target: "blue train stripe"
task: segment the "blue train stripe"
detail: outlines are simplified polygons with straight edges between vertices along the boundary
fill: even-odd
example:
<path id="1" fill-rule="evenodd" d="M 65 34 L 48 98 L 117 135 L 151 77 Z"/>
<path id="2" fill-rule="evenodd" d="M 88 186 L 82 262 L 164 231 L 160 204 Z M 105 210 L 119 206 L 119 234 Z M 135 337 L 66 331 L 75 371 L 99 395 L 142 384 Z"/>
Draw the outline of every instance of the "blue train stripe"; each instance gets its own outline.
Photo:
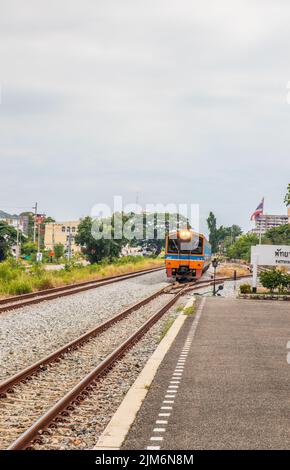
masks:
<path id="1" fill-rule="evenodd" d="M 174 255 L 166 254 L 165 259 L 178 260 L 189 260 L 187 259 L 194 260 L 204 260 L 205 258 L 204 256 L 190 255 L 191 256 L 185 255 Z"/>

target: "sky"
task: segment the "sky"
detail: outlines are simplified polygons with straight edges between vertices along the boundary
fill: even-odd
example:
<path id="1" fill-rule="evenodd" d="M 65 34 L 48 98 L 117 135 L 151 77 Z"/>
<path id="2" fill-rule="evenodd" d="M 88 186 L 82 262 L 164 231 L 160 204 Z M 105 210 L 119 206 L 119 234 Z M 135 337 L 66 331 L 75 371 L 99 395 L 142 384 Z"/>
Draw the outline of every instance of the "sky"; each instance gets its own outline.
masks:
<path id="1" fill-rule="evenodd" d="M 283 198 L 290 179 L 290 106 L 287 102 L 287 85 L 290 80 L 290 3 L 286 0 L 202 0 L 51 0 L 47 2 L 40 0 L 0 0 L 0 209 L 10 212 L 29 210 L 37 200 L 40 211 L 55 217 L 58 221 L 78 218 L 90 214 L 93 206 L 99 203 L 112 205 L 114 196 L 122 196 L 124 203 L 157 204 L 199 204 L 202 229 L 210 209 L 217 215 L 218 225 L 240 224 L 245 231 L 252 227 L 248 219 L 264 195 L 266 213 L 286 213 Z"/>

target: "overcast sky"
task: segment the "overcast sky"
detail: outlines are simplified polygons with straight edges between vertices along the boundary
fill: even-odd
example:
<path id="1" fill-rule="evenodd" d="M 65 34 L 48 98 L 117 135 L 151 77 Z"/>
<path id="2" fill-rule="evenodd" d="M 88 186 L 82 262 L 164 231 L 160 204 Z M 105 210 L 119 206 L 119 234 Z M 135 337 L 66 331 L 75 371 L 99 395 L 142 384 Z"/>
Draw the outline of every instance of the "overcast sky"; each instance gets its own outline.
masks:
<path id="1" fill-rule="evenodd" d="M 290 105 L 286 102 L 287 84 L 290 79 L 290 2 L 286 0 L 218 0 L 49 0 L 0 0 L 0 80 L 2 91 L 0 110 L 0 160 L 1 166 L 0 209 L 8 211 L 27 209 L 37 200 L 40 210 L 60 220 L 80 217 L 89 214 L 93 205 L 100 202 L 112 204 L 113 195 L 123 195 L 125 203 L 134 202 L 138 191 L 140 203 L 199 203 L 203 220 L 211 209 L 216 215 L 220 224 L 238 223 L 245 229 L 250 228 L 249 217 L 264 195 L 267 213 L 285 213 L 286 209 L 282 202 L 290 176 Z"/>

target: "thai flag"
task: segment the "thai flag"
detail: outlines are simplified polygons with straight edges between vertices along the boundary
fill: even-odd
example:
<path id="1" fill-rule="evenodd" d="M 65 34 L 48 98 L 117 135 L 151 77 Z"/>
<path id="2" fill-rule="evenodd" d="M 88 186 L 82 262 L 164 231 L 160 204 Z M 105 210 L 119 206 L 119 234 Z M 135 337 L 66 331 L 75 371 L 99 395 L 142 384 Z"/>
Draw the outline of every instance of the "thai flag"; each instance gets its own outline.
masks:
<path id="1" fill-rule="evenodd" d="M 256 220 L 256 219 L 259 215 L 263 214 L 264 204 L 264 196 L 261 202 L 257 207 L 256 209 L 251 216 L 251 219 L 249 220 Z"/>

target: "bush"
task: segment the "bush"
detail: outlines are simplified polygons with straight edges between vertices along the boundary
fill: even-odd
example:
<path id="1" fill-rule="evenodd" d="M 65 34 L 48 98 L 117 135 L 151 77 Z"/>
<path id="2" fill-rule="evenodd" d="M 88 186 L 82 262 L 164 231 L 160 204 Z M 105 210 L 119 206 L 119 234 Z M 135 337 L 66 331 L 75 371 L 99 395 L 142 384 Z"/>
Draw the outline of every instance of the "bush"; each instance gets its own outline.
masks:
<path id="1" fill-rule="evenodd" d="M 39 277 L 45 274 L 45 269 L 43 265 L 39 263 L 34 263 L 30 269 L 30 274 L 36 277 Z"/>
<path id="2" fill-rule="evenodd" d="M 15 272 L 7 262 L 4 262 L 0 264 L 0 279 L 2 282 L 6 282 L 10 281 L 16 277 L 17 275 Z"/>
<path id="3" fill-rule="evenodd" d="M 55 258 L 58 262 L 64 255 L 64 245 L 60 243 L 57 243 L 54 247 Z"/>
<path id="4" fill-rule="evenodd" d="M 42 290 L 53 288 L 55 286 L 52 278 L 50 277 L 45 276 L 36 281 L 36 285 L 37 289 Z"/>
<path id="5" fill-rule="evenodd" d="M 250 294 L 252 290 L 251 285 L 249 284 L 244 284 L 240 285 L 240 293 L 243 294 Z"/>
<path id="6" fill-rule="evenodd" d="M 100 263 L 92 265 L 84 266 L 74 260 L 70 260 L 66 264 L 64 269 L 56 271 L 47 272 L 41 263 L 36 263 L 32 265 L 30 269 L 16 262 L 12 259 L 0 263 L 0 294 L 7 295 L 5 294 L 18 295 L 31 292 L 37 290 L 43 290 L 63 285 L 109 276 L 133 272 L 137 269 L 143 269 L 147 267 L 152 267 L 161 265 L 155 260 L 145 259 L 142 257 L 133 257 L 115 258 L 114 263 L 104 260 Z"/>
<path id="7" fill-rule="evenodd" d="M 77 262 L 72 259 L 73 260 L 69 260 L 65 263 L 64 270 L 70 272 L 75 269 L 82 269 L 83 267 L 83 265 Z"/>
<path id="8" fill-rule="evenodd" d="M 262 286 L 268 289 L 272 292 L 277 288 L 279 293 L 282 293 L 289 288 L 290 284 L 290 275 L 274 269 L 273 270 L 262 272 L 259 276 Z"/>
<path id="9" fill-rule="evenodd" d="M 38 252 L 36 243 L 32 242 L 27 242 L 23 244 L 21 248 L 22 255 L 29 256 Z"/>
<path id="10" fill-rule="evenodd" d="M 20 279 L 18 280 L 14 280 L 9 283 L 8 292 L 12 295 L 19 295 L 32 292 L 32 287 L 30 282 L 26 280 Z"/>
<path id="11" fill-rule="evenodd" d="M 0 262 L 0 280 L 3 282 L 8 282 L 14 279 L 16 279 L 22 274 L 25 269 L 23 266 L 18 265 L 16 261 L 12 258 L 3 262 Z"/>

